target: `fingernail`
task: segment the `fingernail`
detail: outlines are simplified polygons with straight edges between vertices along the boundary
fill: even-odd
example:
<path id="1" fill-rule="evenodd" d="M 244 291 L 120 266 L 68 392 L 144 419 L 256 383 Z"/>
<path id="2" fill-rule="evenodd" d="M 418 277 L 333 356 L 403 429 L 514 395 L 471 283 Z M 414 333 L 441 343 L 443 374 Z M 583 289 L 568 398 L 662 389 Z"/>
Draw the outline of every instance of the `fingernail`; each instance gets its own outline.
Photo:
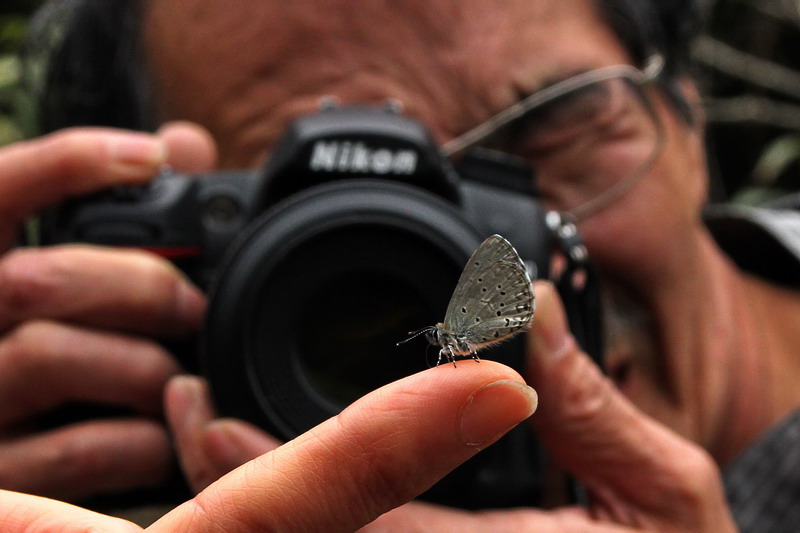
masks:
<path id="1" fill-rule="evenodd" d="M 567 352 L 572 340 L 567 324 L 566 316 L 555 287 L 550 282 L 536 282 L 537 311 L 533 321 L 531 336 L 533 350 L 539 358 L 557 359 Z"/>
<path id="2" fill-rule="evenodd" d="M 492 443 L 515 426 L 533 414 L 538 404 L 538 397 L 534 389 L 519 381 L 511 380 L 500 380 L 484 386 L 476 391 L 470 398 L 463 408 L 461 415 L 461 434 L 464 443 L 471 446 L 484 446 Z"/>
<path id="3" fill-rule="evenodd" d="M 189 427 L 192 423 L 204 401 L 204 385 L 196 377 L 185 375 L 173 377 L 169 384 L 171 396 L 170 409 L 172 416 L 172 423 L 183 427 Z"/>
<path id="4" fill-rule="evenodd" d="M 112 156 L 117 163 L 126 166 L 155 168 L 165 163 L 166 159 L 166 146 L 161 140 L 145 134 L 128 134 L 112 140 L 111 149 Z"/>

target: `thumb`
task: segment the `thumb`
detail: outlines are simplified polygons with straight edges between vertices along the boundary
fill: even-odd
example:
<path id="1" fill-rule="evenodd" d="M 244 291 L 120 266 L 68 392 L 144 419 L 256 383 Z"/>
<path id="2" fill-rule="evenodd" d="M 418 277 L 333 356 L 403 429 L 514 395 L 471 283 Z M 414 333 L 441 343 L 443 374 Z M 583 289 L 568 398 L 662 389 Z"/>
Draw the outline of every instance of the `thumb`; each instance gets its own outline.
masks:
<path id="1" fill-rule="evenodd" d="M 732 524 L 724 498 L 718 470 L 710 457 L 699 447 L 687 441 L 639 411 L 623 396 L 580 349 L 568 330 L 565 313 L 555 288 L 548 282 L 536 282 L 538 311 L 529 339 L 529 365 L 532 381 L 537 387 L 541 407 L 535 418 L 538 434 L 556 462 L 579 479 L 592 496 L 592 505 L 619 519 L 621 514 L 640 522 L 654 521 L 675 528 L 675 520 L 690 518 L 686 531 L 706 522 L 710 530 L 725 531 L 723 524 Z"/>
<path id="2" fill-rule="evenodd" d="M 338 415 L 288 443 L 240 467 L 210 486 L 193 500 L 175 510 L 152 527 L 151 531 L 234 532 L 264 531 L 323 532 L 353 531 L 425 491 L 448 472 L 494 441 L 533 412 L 536 405 L 536 395 L 513 370 L 496 362 L 466 363 L 458 366 L 444 365 L 408 377 L 377 390 L 354 403 Z"/>

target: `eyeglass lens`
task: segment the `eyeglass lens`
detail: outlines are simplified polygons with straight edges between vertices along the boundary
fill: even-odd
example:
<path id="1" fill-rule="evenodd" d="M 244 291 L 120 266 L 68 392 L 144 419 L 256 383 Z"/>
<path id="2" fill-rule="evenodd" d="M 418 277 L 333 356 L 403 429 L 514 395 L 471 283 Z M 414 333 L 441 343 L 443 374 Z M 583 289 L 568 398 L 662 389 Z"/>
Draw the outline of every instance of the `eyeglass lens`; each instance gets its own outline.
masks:
<path id="1" fill-rule="evenodd" d="M 550 208 L 578 214 L 620 188 L 642 177 L 652 164 L 661 148 L 662 131 L 641 87 L 626 76 L 598 81 L 573 89 L 532 109 L 519 119 L 512 122 L 492 135 L 483 145 L 522 157 L 534 165 L 536 172 L 537 188 L 543 200 Z"/>

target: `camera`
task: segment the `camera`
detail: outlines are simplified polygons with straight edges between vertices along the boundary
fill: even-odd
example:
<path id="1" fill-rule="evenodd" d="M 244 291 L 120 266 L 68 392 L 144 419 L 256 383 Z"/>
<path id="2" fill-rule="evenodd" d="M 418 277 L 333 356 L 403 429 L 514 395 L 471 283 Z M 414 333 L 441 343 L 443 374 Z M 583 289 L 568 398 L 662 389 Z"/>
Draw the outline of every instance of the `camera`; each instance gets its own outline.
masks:
<path id="1" fill-rule="evenodd" d="M 497 233 L 507 238 L 538 277 L 546 277 L 554 238 L 535 194 L 533 169 L 517 159 L 492 152 L 468 152 L 453 163 L 443 155 L 425 127 L 389 106 L 328 106 L 292 122 L 262 169 L 187 176 L 166 170 L 146 186 L 119 187 L 66 204 L 41 219 L 43 244 L 81 242 L 148 249 L 171 260 L 209 294 L 209 311 L 196 351 L 184 357 L 189 368 L 196 365 L 209 380 L 219 413 L 251 421 L 279 438 L 290 439 L 334 415 L 358 397 L 382 385 L 430 366 L 433 358 L 422 342 L 396 345 L 409 331 L 440 322 L 465 262 L 486 236 Z M 449 475 L 425 495 L 430 500 L 467 508 L 534 505 L 542 494 L 541 451 L 527 428 L 518 428 Z M 518 338 L 485 352 L 486 357 L 523 369 L 523 340 Z"/>

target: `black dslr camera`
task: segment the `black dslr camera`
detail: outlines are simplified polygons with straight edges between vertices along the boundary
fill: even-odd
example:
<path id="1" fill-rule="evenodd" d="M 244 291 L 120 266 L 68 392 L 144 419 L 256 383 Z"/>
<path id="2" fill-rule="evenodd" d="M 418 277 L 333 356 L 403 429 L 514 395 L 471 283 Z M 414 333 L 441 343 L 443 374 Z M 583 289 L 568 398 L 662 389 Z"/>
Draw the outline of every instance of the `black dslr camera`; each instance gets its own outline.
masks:
<path id="1" fill-rule="evenodd" d="M 534 194 L 532 169 L 512 158 L 492 153 L 463 155 L 455 165 L 443 156 L 424 127 L 388 108 L 329 107 L 292 123 L 262 170 L 189 176 L 165 172 L 147 186 L 118 188 L 66 205 L 43 220 L 43 243 L 82 242 L 150 249 L 173 261 L 211 295 L 206 324 L 193 359 L 210 382 L 219 412 L 256 423 L 277 437 L 290 439 L 332 416 L 362 394 L 431 365 L 423 343 L 395 346 L 408 332 L 441 321 L 456 282 L 469 256 L 489 234 L 500 233 L 512 242 L 526 262 L 545 278 L 554 238 Z M 541 495 L 540 453 L 527 428 L 519 428 L 457 470 L 426 494 L 430 500 L 470 508 L 535 504 Z M 517 339 L 486 352 L 486 357 L 523 368 L 522 339 Z"/>

